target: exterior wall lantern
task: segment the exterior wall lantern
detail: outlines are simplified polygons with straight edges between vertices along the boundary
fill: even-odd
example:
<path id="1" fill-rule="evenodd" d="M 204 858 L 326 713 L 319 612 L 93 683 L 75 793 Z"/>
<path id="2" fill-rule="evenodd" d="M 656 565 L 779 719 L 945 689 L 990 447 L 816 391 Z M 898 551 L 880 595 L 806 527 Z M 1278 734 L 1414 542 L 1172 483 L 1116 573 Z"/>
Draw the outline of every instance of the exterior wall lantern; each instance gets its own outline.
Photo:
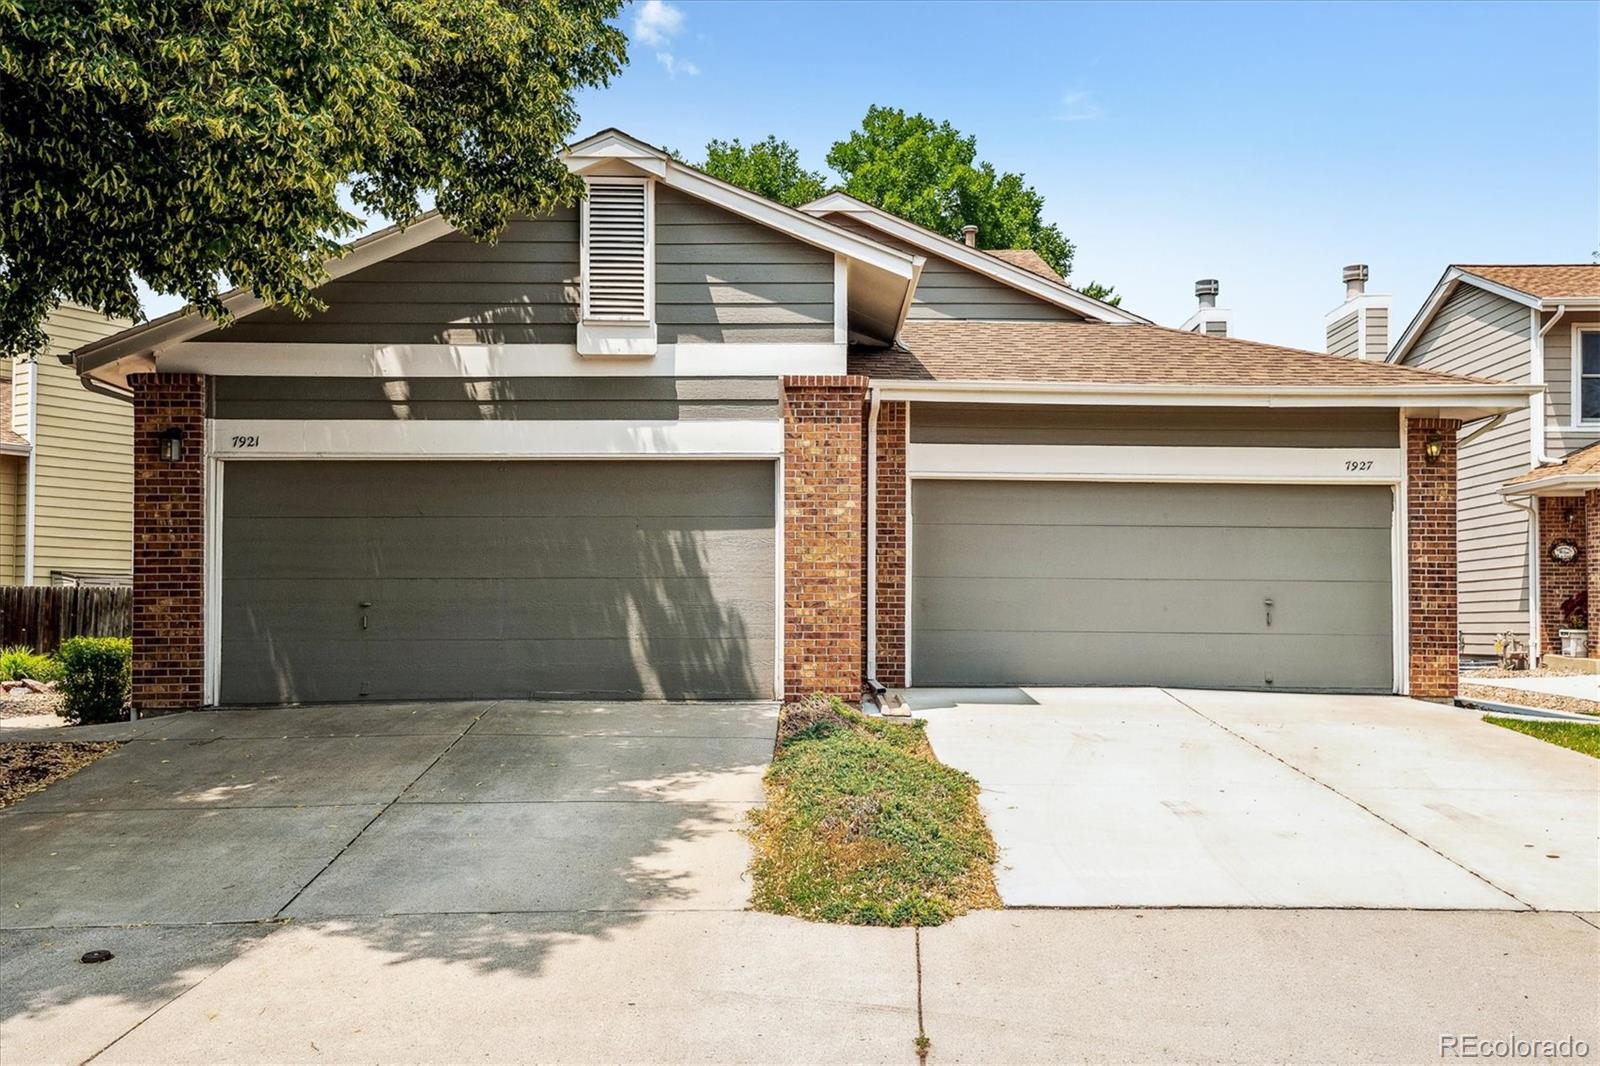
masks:
<path id="1" fill-rule="evenodd" d="M 163 461 L 169 463 L 179 463 L 183 457 L 183 429 L 173 426 L 162 431 L 160 438 L 160 456 Z"/>
<path id="2" fill-rule="evenodd" d="M 1444 439 L 1438 435 L 1433 435 L 1426 440 L 1423 447 L 1423 453 L 1426 463 L 1437 463 L 1441 457 L 1444 449 Z"/>

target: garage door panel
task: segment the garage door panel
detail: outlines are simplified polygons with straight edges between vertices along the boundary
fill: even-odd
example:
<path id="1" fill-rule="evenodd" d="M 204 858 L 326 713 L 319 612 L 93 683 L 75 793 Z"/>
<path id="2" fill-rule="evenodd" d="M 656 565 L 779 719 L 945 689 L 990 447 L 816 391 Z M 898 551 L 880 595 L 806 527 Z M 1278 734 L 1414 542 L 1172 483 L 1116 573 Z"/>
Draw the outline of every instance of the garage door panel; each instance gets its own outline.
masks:
<path id="1" fill-rule="evenodd" d="M 1161 684 L 1219 687 L 1389 691 L 1393 680 L 1393 609 L 1390 572 L 1392 492 L 1384 487 L 1118 484 L 1035 482 L 918 481 L 912 492 L 912 678 L 917 685 L 1074 684 Z M 1265 602 L 1273 601 L 1270 626 Z"/>
<path id="2" fill-rule="evenodd" d="M 1254 636 L 1231 634 L 1199 634 L 1177 641 L 1167 634 L 1090 633 L 1001 633 L 973 630 L 916 634 L 918 662 L 936 667 L 918 670 L 917 685 L 981 686 L 1002 685 L 1164 685 L 1180 687 L 1304 690 L 1313 689 L 1389 691 L 1387 683 L 1351 684 L 1352 676 L 1387 677 L 1391 647 L 1383 638 L 1346 636 L 1280 636 L 1266 641 Z"/>
<path id="3" fill-rule="evenodd" d="M 918 633 L 968 629 L 1008 632 L 1142 632 L 1267 633 L 1264 600 L 1273 599 L 1271 634 L 1371 635 L 1373 618 L 1388 618 L 1392 606 L 1389 586 L 1384 582 L 1233 581 L 1100 578 L 1088 579 L 978 579 L 926 577 L 914 582 Z M 1389 626 L 1385 625 L 1380 633 L 1387 638 Z"/>
<path id="4" fill-rule="evenodd" d="M 916 546 L 912 556 L 915 575 L 1011 578 L 1092 578 L 1104 575 L 1138 575 L 1148 579 L 1185 578 L 1200 572 L 1216 580 L 1252 579 L 1303 579 L 1335 581 L 1369 577 L 1372 554 L 1389 551 L 1389 530 L 1305 528 L 1285 529 L 1221 527 L 1055 526 L 1033 525 L 922 523 L 918 514 L 913 523 Z"/>
<path id="5" fill-rule="evenodd" d="M 360 698 L 362 650 L 359 640 L 301 639 L 278 634 L 268 638 L 229 638 L 222 641 L 220 662 L 228 703 L 341 702 Z"/>
<path id="6" fill-rule="evenodd" d="M 950 480 L 917 482 L 917 497 L 937 504 L 919 515 L 919 522 L 966 522 L 976 515 L 990 522 L 1033 525 L 1190 526 L 1225 525 L 1240 527 L 1286 528 L 1302 526 L 1389 529 L 1391 504 L 1387 490 L 1291 485 L 1232 485 L 1219 495 L 1219 485 L 1174 483 L 1160 485 L 1159 497 L 1152 497 L 1150 484 L 1129 484 L 1017 481 Z"/>
<path id="7" fill-rule="evenodd" d="M 341 462 L 229 463 L 224 470 L 222 698 L 226 703 L 600 694 L 636 698 L 772 698 L 774 685 L 775 609 L 774 464 L 767 462 Z"/>

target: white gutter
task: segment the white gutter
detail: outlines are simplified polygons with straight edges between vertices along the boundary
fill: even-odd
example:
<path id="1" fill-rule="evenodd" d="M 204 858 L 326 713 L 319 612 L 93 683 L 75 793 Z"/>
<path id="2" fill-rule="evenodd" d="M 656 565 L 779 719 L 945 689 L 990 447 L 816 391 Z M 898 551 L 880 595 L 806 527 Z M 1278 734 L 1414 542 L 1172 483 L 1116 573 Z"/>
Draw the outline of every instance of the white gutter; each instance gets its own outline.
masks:
<path id="1" fill-rule="evenodd" d="M 867 424 L 866 531 L 866 572 L 865 576 L 867 621 L 866 648 L 866 677 L 876 686 L 877 646 L 876 608 L 877 604 L 876 544 L 877 522 L 877 458 L 878 454 L 877 427 L 881 403 L 881 396 L 876 386 L 869 386 L 870 401 Z"/>
<path id="2" fill-rule="evenodd" d="M 28 392 L 27 396 L 29 449 L 26 470 L 24 555 L 22 573 L 22 585 L 33 585 L 34 577 L 36 545 L 36 511 L 37 499 L 36 482 L 39 441 L 38 412 L 38 381 L 41 366 L 36 355 L 29 363 Z"/>

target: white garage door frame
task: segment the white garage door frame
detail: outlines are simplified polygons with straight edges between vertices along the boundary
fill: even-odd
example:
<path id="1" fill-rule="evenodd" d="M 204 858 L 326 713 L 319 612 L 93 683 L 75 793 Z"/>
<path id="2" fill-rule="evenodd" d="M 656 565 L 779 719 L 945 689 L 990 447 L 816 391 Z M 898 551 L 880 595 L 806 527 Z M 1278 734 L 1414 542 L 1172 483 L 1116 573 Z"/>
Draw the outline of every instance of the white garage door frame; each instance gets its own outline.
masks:
<path id="1" fill-rule="evenodd" d="M 913 687 L 912 634 L 915 531 L 910 501 L 915 480 L 1002 480 L 1157 484 L 1386 486 L 1395 496 L 1391 516 L 1391 574 L 1394 687 L 1401 695 L 1409 692 L 1409 619 L 1406 468 L 1400 437 L 1395 448 L 1191 447 L 1102 445 L 909 444 L 907 457 L 904 655 L 906 687 Z"/>
<path id="2" fill-rule="evenodd" d="M 662 461 L 739 460 L 773 464 L 775 561 L 774 692 L 784 693 L 784 491 L 783 424 L 781 419 L 704 421 L 633 420 L 426 422 L 347 420 L 206 419 L 205 426 L 203 586 L 203 704 L 217 707 L 221 690 L 222 515 L 227 467 L 232 462 L 299 460 L 357 461 L 361 460 L 606 461 Z"/>

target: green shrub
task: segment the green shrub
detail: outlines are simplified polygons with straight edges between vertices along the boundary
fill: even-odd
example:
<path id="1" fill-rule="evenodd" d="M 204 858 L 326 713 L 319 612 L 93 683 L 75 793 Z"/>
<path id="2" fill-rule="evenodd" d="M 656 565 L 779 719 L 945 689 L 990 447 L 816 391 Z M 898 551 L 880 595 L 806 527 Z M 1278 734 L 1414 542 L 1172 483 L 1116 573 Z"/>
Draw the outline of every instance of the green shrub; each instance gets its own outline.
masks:
<path id="1" fill-rule="evenodd" d="M 59 655 L 64 671 L 61 687 L 64 697 L 61 714 L 71 722 L 84 724 L 119 721 L 125 719 L 130 694 L 132 641 L 126 638 L 74 637 L 62 644 Z"/>
<path id="2" fill-rule="evenodd" d="M 55 657 L 35 652 L 24 645 L 0 649 L 0 680 L 14 681 L 26 678 L 41 682 L 59 681 L 63 675 L 62 665 Z"/>

